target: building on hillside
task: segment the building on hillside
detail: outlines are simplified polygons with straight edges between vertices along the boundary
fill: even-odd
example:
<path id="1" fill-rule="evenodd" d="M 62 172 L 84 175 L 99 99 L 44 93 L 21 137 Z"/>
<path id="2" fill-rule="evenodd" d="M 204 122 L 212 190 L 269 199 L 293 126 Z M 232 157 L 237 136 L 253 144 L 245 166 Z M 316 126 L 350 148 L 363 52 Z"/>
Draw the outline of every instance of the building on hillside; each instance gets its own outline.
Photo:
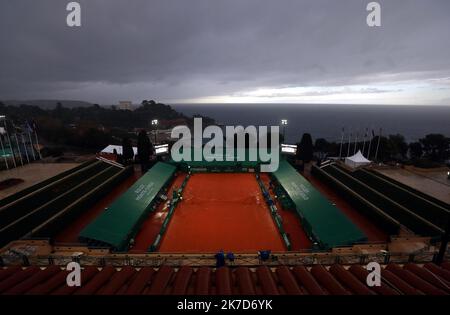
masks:
<path id="1" fill-rule="evenodd" d="M 119 101 L 119 109 L 124 110 L 132 110 L 132 102 L 130 101 Z"/>

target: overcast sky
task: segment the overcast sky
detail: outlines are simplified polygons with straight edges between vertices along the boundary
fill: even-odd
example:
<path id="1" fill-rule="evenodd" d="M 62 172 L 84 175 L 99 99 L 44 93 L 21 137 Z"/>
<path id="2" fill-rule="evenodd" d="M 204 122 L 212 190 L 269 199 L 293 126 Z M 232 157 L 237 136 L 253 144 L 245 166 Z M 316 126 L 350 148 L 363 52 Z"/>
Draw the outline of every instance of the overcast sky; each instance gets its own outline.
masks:
<path id="1" fill-rule="evenodd" d="M 106 104 L 116 104 L 120 100 L 130 100 L 137 104 L 144 99 L 154 99 L 166 103 L 198 102 L 227 102 L 399 104 L 450 105 L 450 0 L 399 0 L 381 1 L 381 27 L 369 28 L 366 23 L 368 0 L 314 1 L 292 0 L 99 0 L 78 1 L 81 5 L 81 28 L 71 28 L 66 25 L 66 6 L 69 1 L 59 0 L 0 0 L 0 99 L 74 99 Z"/>

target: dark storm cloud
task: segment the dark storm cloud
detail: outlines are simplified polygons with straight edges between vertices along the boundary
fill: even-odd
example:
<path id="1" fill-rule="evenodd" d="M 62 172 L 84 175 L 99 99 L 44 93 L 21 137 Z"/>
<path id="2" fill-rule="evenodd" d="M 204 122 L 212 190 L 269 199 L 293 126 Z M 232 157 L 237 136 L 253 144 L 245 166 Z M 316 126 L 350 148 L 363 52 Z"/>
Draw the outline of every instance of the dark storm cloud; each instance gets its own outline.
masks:
<path id="1" fill-rule="evenodd" d="M 79 1 L 82 8 L 82 26 L 78 28 L 67 28 L 65 7 L 69 1 L 55 0 L 26 1 L 17 0 L 0 2 L 0 99 L 53 98 L 72 98 L 104 103 L 115 103 L 120 99 L 154 98 L 160 100 L 187 99 L 218 95 L 228 95 L 258 88 L 284 88 L 294 86 L 323 86 L 355 84 L 369 84 L 394 80 L 420 80 L 450 77 L 450 42 L 447 38 L 450 27 L 450 2 L 445 0 L 421 1 L 379 1 L 382 6 L 382 28 L 369 28 L 366 24 L 366 6 L 369 1 L 358 0 L 336 1 L 262 0 L 166 0 L 154 1 L 144 0 L 122 1 L 100 0 Z"/>

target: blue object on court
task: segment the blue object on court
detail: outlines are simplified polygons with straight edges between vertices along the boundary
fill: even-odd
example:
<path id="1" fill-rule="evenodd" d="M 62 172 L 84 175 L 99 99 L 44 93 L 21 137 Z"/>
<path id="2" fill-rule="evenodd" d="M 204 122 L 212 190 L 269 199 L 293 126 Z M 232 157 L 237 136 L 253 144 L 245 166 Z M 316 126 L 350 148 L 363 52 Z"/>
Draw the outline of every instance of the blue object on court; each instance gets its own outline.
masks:
<path id="1" fill-rule="evenodd" d="M 234 254 L 232 252 L 228 252 L 230 253 L 227 253 L 226 257 L 230 262 L 234 262 L 235 258 Z"/>
<path id="2" fill-rule="evenodd" d="M 217 268 L 221 267 L 225 265 L 225 256 L 223 251 L 221 251 L 215 254 L 216 262 L 216 266 Z"/>
<path id="3" fill-rule="evenodd" d="M 265 261 L 269 259 L 271 254 L 271 250 L 261 250 L 263 251 L 259 251 L 259 253 L 261 260 Z"/>

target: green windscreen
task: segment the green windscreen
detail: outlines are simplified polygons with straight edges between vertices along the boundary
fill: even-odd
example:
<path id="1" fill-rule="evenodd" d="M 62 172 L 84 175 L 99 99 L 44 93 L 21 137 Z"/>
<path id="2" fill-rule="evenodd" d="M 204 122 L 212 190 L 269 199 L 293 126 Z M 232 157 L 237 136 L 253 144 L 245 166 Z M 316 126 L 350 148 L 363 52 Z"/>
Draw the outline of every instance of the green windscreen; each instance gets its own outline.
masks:
<path id="1" fill-rule="evenodd" d="M 158 162 L 144 175 L 123 194 L 94 221 L 89 224 L 79 235 L 80 240 L 92 243 L 96 242 L 103 245 L 108 245 L 117 250 L 126 250 L 130 240 L 137 232 L 142 222 L 152 207 L 154 201 L 163 187 L 168 183 L 173 176 L 176 170 L 175 166 L 160 162 Z"/>
<path id="2" fill-rule="evenodd" d="M 296 210 L 302 221 L 302 225 L 308 235 L 314 239 L 323 248 L 331 248 L 341 246 L 351 245 L 357 242 L 362 242 L 367 240 L 366 235 L 356 226 L 337 208 L 333 205 L 302 176 L 286 161 L 282 160 L 277 171 L 273 173 L 273 175 L 286 192 L 289 197 L 295 205 Z"/>

